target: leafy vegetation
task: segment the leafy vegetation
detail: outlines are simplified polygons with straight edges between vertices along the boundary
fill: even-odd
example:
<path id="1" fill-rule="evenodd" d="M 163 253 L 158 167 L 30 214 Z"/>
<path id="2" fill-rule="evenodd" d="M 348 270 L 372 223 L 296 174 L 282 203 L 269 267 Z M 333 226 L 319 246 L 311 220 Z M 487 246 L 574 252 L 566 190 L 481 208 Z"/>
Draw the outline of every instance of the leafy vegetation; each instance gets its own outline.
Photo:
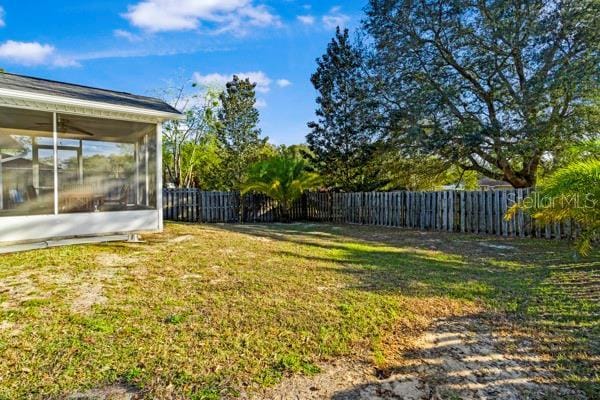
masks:
<path id="1" fill-rule="evenodd" d="M 600 110 L 600 6 L 596 0 L 558 2 L 498 0 L 471 1 L 467 0 L 412 2 L 401 0 L 369 0 L 363 23 L 354 40 L 348 30 L 338 28 L 310 79 L 317 92 L 317 120 L 310 122 L 306 142 L 313 154 L 314 166 L 328 189 L 340 191 L 394 190 L 398 189 L 427 190 L 449 185 L 472 188 L 482 176 L 507 181 L 515 187 L 534 187 L 539 179 L 581 155 L 597 153 Z M 225 89 L 203 88 L 203 93 L 190 95 L 181 87 L 170 96 L 174 105 L 185 110 L 186 120 L 165 125 L 165 181 L 176 186 L 191 186 L 211 190 L 239 190 L 251 164 L 276 154 L 276 148 L 261 135 L 254 83 L 234 76 Z"/>
<path id="2" fill-rule="evenodd" d="M 291 207 L 296 200 L 300 198 L 305 191 L 313 189 L 319 186 L 321 182 L 320 176 L 316 173 L 308 171 L 308 164 L 306 160 L 297 154 L 293 154 L 293 151 L 284 151 L 280 154 L 253 165 L 250 169 L 246 180 L 243 185 L 242 193 L 255 192 L 263 193 L 278 202 L 280 207 L 283 221 L 289 221 Z"/>
<path id="3" fill-rule="evenodd" d="M 418 2 L 371 0 L 367 9 L 365 28 L 374 44 L 371 67 L 381 90 L 374 95 L 380 100 L 378 106 L 389 123 L 384 130 L 387 135 L 399 139 L 408 155 L 415 151 L 433 154 L 494 179 L 506 180 L 516 187 L 530 187 L 536 184 L 537 171 L 544 156 L 558 153 L 568 144 L 597 131 L 592 115 L 600 112 L 595 96 L 599 87 L 600 61 L 600 6 L 596 0 L 569 1 L 565 2 L 490 0 L 475 2 L 464 0 L 449 2 L 442 0 Z"/>
<path id="4" fill-rule="evenodd" d="M 200 88 L 198 92 L 190 94 L 186 84 L 167 90 L 163 96 L 176 108 L 183 110 L 185 117 L 182 121 L 169 121 L 163 126 L 164 138 L 163 142 L 164 182 L 178 187 L 196 187 L 208 190 L 238 190 L 249 166 L 253 163 L 275 153 L 275 147 L 267 143 L 269 139 L 260 137 L 261 133 L 258 128 L 259 114 L 255 107 L 255 85 L 234 75 L 224 91 L 217 88 Z M 194 91 L 198 90 L 195 85 L 191 85 Z"/>
<path id="5" fill-rule="evenodd" d="M 541 182 L 532 196 L 522 202 L 511 207 L 507 215 L 508 219 L 513 217 L 517 211 L 521 209 L 529 213 L 538 221 L 543 224 L 570 221 L 577 223 L 581 228 L 581 232 L 577 240 L 577 249 L 584 255 L 588 255 L 591 249 L 592 241 L 600 238 L 600 159 L 575 162 L 556 171 Z"/>
<path id="6" fill-rule="evenodd" d="M 319 118 L 318 122 L 310 122 L 308 125 L 311 131 L 307 136 L 307 143 L 314 154 L 316 163 L 326 180 L 328 187 L 344 191 L 370 191 L 382 186 L 380 167 L 375 158 L 377 147 L 377 138 L 373 133 L 369 102 L 375 99 L 362 83 L 365 78 L 363 74 L 364 57 L 360 51 L 350 43 L 349 31 L 338 28 L 334 39 L 329 43 L 326 54 L 317 61 L 317 71 L 312 75 L 311 80 L 319 95 L 316 100 L 318 107 L 316 114 Z"/>
<path id="7" fill-rule="evenodd" d="M 260 154 L 269 139 L 260 139 L 261 132 L 258 127 L 259 113 L 255 106 L 256 101 L 255 90 L 256 84 L 251 83 L 249 79 L 242 80 L 234 75 L 232 81 L 228 82 L 225 91 L 221 93 L 220 98 L 221 106 L 218 116 L 219 123 L 217 131 L 217 136 L 223 148 L 223 158 L 222 169 L 229 189 L 239 190 L 250 165 L 260 159 Z"/>
<path id="8" fill-rule="evenodd" d="M 292 224 L 264 226 L 208 226 L 185 224 L 167 224 L 165 233 L 145 236 L 146 244 L 109 244 L 65 247 L 0 256 L 0 398 L 62 398 L 70 394 L 119 382 L 134 386 L 147 398 L 188 398 L 207 399 L 230 398 L 271 385 L 290 374 L 316 374 L 321 362 L 345 357 L 370 360 L 381 369 L 401 365 L 414 340 L 436 317 L 488 318 L 499 322 L 502 315 L 512 317 L 508 335 L 522 335 L 539 346 L 544 364 L 556 371 L 558 384 L 576 384 L 596 399 L 600 386 L 597 359 L 600 354 L 599 305 L 592 295 L 597 292 L 598 253 L 583 262 L 574 262 L 567 243 L 551 241 L 485 238 L 472 236 L 414 232 L 374 227 Z M 502 252 L 487 243 L 514 246 L 514 251 Z"/>
<path id="9" fill-rule="evenodd" d="M 580 141 L 572 143 L 566 143 L 564 148 L 557 157 L 549 158 L 545 160 L 540 173 L 540 177 L 543 178 L 561 168 L 563 168 L 573 163 L 589 160 L 600 160 L 600 138 L 598 139 L 593 139 Z"/>
<path id="10" fill-rule="evenodd" d="M 370 0 L 366 10 L 366 17 L 356 41 L 352 44 L 347 31 L 338 31 L 321 59 L 312 80 L 320 95 L 317 99 L 319 122 L 308 124 L 312 131 L 306 138 L 325 168 L 324 175 L 344 190 L 348 190 L 348 177 L 368 176 L 363 186 L 402 188 L 395 185 L 412 181 L 416 187 L 429 187 L 439 174 L 424 175 L 401 172 L 395 176 L 375 161 L 374 148 L 379 149 L 380 157 L 414 165 L 421 160 L 431 160 L 495 179 L 507 181 L 516 187 L 532 187 L 536 184 L 540 168 L 547 171 L 549 166 L 563 164 L 562 157 L 568 157 L 568 149 L 586 139 L 598 139 L 597 125 L 600 118 L 599 86 L 600 64 L 600 6 L 593 0 L 548 3 L 540 0 L 517 2 L 508 0 L 407 2 L 402 0 Z"/>
<path id="11" fill-rule="evenodd" d="M 210 88 L 202 94 L 186 95 L 185 84 L 178 87 L 167 90 L 163 97 L 167 97 L 174 107 L 182 110 L 185 116 L 184 120 L 177 120 L 167 121 L 163 127 L 163 160 L 165 181 L 179 187 L 205 186 L 220 165 L 219 158 L 215 156 L 218 151 L 218 145 L 214 139 L 217 125 L 216 113 L 219 106 L 218 98 L 219 92 Z M 199 173 L 198 168 L 203 168 L 203 173 Z"/>
<path id="12" fill-rule="evenodd" d="M 386 183 L 381 189 L 388 190 L 407 190 L 418 191 L 437 190 L 446 185 L 459 188 L 463 188 L 467 190 L 473 190 L 477 188 L 478 184 L 478 174 L 473 171 L 468 171 L 438 158 L 434 156 L 424 156 L 414 155 L 411 157 L 398 157 L 394 154 L 390 152 L 385 152 L 379 156 L 378 160 L 384 171 L 386 171 L 384 175 Z"/>

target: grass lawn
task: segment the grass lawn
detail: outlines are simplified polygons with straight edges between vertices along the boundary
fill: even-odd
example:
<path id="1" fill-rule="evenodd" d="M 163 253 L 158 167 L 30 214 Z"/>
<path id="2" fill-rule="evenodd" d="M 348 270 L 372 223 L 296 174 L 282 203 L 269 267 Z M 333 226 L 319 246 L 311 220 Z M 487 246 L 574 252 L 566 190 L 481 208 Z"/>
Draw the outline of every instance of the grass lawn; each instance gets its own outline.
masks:
<path id="1" fill-rule="evenodd" d="M 507 319 L 514 325 L 511 334 L 530 336 L 560 382 L 579 386 L 592 398 L 600 398 L 600 254 L 578 261 L 566 242 L 491 238 L 366 227 L 300 224 L 282 225 L 220 226 L 168 224 L 163 234 L 145 236 L 147 243 L 74 246 L 0 256 L 0 399 L 57 397 L 117 382 L 137 387 L 150 398 L 179 397 L 210 399 L 234 397 L 273 385 L 289 374 L 317 374 L 319 362 L 343 357 L 367 359 L 380 369 L 393 368 L 402 362 L 402 353 L 436 317 L 483 316 L 492 320 Z"/>

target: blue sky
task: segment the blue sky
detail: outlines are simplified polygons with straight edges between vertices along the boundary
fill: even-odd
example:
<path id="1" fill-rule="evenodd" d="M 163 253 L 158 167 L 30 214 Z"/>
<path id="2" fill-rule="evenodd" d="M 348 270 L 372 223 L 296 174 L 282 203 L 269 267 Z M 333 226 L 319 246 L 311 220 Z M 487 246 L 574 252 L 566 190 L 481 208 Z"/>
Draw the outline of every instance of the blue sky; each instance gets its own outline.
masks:
<path id="1" fill-rule="evenodd" d="M 309 79 L 316 66 L 314 60 L 323 53 L 338 24 L 352 29 L 359 24 L 366 1 L 304 0 L 95 0 L 80 1 L 64 0 L 31 2 L 0 0 L 0 67 L 10 72 L 154 96 L 162 88 L 187 79 L 193 79 L 201 83 L 221 82 L 234 73 L 245 74 L 257 82 L 263 133 L 277 144 L 302 143 L 307 132 L 306 123 L 314 118 L 315 94 Z"/>

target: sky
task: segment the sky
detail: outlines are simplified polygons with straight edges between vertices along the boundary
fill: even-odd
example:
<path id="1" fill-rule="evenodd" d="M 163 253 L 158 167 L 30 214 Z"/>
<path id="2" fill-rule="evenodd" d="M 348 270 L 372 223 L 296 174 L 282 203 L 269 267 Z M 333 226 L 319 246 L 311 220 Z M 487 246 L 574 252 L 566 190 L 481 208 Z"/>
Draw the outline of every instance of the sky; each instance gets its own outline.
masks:
<path id="1" fill-rule="evenodd" d="M 263 134 L 276 144 L 303 143 L 308 129 L 305 124 L 314 119 L 316 93 L 309 79 L 316 68 L 316 58 L 323 54 L 338 25 L 352 29 L 359 26 L 366 0 L 88 0 L 84 1 L 62 0 L 45 1 L 0 0 L 0 67 L 8 72 L 152 96 L 188 80 L 204 85 L 223 85 L 234 73 L 257 82 L 257 97 Z"/>

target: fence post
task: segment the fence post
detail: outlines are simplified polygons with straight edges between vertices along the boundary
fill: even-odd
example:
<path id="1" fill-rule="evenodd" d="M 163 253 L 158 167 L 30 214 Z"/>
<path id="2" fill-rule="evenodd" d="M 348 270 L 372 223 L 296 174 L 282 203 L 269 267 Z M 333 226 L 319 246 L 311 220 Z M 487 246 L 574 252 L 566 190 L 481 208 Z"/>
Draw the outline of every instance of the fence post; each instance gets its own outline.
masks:
<path id="1" fill-rule="evenodd" d="M 308 200 L 307 198 L 308 194 L 309 193 L 305 192 L 302 194 L 301 201 L 301 218 L 306 221 L 307 219 L 308 221 Z"/>
<path id="2" fill-rule="evenodd" d="M 454 205 L 456 194 L 454 190 L 450 190 L 448 193 L 449 200 L 448 203 L 448 209 L 449 207 L 448 213 L 449 217 L 448 226 L 448 231 L 452 232 L 454 231 L 455 217 Z"/>
<path id="3" fill-rule="evenodd" d="M 489 234 L 493 234 L 493 230 L 492 197 L 492 192 L 493 191 L 490 190 L 486 191 L 486 200 L 485 204 L 486 210 L 486 233 Z"/>
<path id="4" fill-rule="evenodd" d="M 327 200 L 328 201 L 329 213 L 327 220 L 330 222 L 333 222 L 334 220 L 334 216 L 333 205 L 334 207 L 333 200 L 333 193 L 328 193 Z"/>

